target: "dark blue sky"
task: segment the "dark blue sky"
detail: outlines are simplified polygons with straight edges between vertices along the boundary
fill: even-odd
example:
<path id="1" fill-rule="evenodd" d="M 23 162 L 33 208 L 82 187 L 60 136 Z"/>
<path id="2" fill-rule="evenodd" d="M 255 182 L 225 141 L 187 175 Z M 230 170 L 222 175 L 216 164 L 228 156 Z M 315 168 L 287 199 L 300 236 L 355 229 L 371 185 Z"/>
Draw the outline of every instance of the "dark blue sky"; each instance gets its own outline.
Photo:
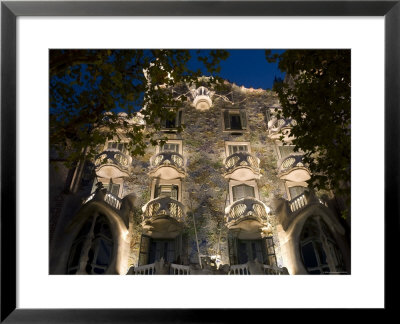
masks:
<path id="1" fill-rule="evenodd" d="M 243 49 L 233 50 L 228 50 L 230 54 L 228 59 L 224 61 L 221 61 L 221 69 L 220 76 L 225 79 L 240 86 L 242 85 L 250 89 L 250 87 L 268 89 L 272 88 L 274 76 L 283 78 L 284 76 L 278 68 L 277 64 L 268 63 L 265 57 L 265 50 L 259 49 L 241 50 Z M 283 49 L 279 51 L 272 51 L 275 52 L 282 53 Z"/>

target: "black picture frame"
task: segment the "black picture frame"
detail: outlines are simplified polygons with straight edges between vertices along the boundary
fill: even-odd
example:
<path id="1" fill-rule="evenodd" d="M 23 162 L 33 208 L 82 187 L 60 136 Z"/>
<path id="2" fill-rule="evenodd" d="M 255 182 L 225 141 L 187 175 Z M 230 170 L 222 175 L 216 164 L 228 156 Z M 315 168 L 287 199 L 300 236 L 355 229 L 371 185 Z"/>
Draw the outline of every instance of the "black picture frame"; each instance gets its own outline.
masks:
<path id="1" fill-rule="evenodd" d="M 399 253 L 391 242 L 391 238 L 398 237 L 399 227 L 399 138 L 400 68 L 399 64 L 400 52 L 400 0 L 393 1 L 125 1 L 121 2 L 103 1 L 72 2 L 56 1 L 2 1 L 1 6 L 1 296 L 1 322 L 10 323 L 78 323 L 177 322 L 214 322 L 225 321 L 236 316 L 244 310 L 217 309 L 212 312 L 202 310 L 140 309 L 16 309 L 16 185 L 16 61 L 16 17 L 21 16 L 384 16 L 385 20 L 385 248 L 385 309 L 392 309 L 396 300 L 389 299 L 398 282 L 391 255 Z M 252 316 L 264 316 L 266 310 L 253 310 Z"/>

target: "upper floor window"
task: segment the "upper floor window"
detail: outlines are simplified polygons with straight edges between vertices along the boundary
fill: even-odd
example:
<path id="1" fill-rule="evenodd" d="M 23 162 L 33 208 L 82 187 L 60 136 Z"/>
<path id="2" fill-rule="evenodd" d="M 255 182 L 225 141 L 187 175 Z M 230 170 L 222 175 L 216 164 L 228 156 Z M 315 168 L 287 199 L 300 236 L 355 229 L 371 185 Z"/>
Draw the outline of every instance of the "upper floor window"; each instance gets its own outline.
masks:
<path id="1" fill-rule="evenodd" d="M 125 147 L 124 143 L 112 142 L 108 142 L 107 145 L 107 149 L 114 149 L 118 150 L 122 152 L 124 152 Z"/>
<path id="2" fill-rule="evenodd" d="M 181 126 L 182 122 L 183 111 L 181 110 L 177 110 L 171 117 L 170 115 L 166 118 L 161 120 L 161 126 L 162 130 L 174 130 Z"/>
<path id="3" fill-rule="evenodd" d="M 90 218 L 85 222 L 73 243 L 70 252 L 67 273 L 70 274 L 80 273 L 85 274 L 103 274 L 107 271 L 112 259 L 113 251 L 113 238 L 110 226 L 106 216 L 102 215 L 98 215 Z M 81 264 L 81 260 L 85 260 L 85 264 Z"/>
<path id="4" fill-rule="evenodd" d="M 251 186 L 244 184 L 240 184 L 242 185 L 233 186 L 232 189 L 233 201 L 236 201 L 240 199 L 250 197 L 255 198 L 255 190 L 253 186 Z"/>
<path id="5" fill-rule="evenodd" d="M 289 156 L 293 153 L 294 153 L 294 145 L 281 145 L 283 146 L 278 146 L 279 151 L 281 160 L 282 159 L 285 158 Z"/>
<path id="6" fill-rule="evenodd" d="M 248 152 L 248 145 L 228 145 L 229 156 L 235 153 L 244 152 Z"/>
<path id="7" fill-rule="evenodd" d="M 163 184 L 161 185 L 156 185 L 155 187 L 154 198 L 163 197 L 168 197 L 173 199 L 178 200 L 179 187 L 177 185 L 169 184 Z"/>
<path id="8" fill-rule="evenodd" d="M 224 119 L 223 117 L 224 123 L 224 130 L 229 131 L 242 130 L 246 130 L 247 128 L 247 123 L 246 112 L 242 109 L 238 109 L 234 110 L 225 110 L 223 113 Z"/>
<path id="9" fill-rule="evenodd" d="M 291 186 L 293 187 L 289 187 L 289 191 L 291 199 L 293 199 L 299 196 L 304 193 L 307 189 L 307 187 L 301 186 Z"/>
<path id="10" fill-rule="evenodd" d="M 171 143 L 167 142 L 162 146 L 160 148 L 160 152 L 174 152 L 178 153 L 180 152 L 179 148 L 179 144 L 177 143 Z"/>

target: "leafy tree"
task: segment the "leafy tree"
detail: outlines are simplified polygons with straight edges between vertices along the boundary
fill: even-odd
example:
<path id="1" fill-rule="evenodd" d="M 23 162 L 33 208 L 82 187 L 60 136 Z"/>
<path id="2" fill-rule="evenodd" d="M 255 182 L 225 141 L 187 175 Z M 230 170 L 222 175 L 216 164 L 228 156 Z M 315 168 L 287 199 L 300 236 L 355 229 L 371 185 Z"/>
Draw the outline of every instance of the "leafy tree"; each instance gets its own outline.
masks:
<path id="1" fill-rule="evenodd" d="M 351 95 L 350 50 L 289 50 L 279 54 L 274 54 L 268 50 L 266 56 L 269 62 L 279 62 L 279 69 L 286 73 L 285 81 L 274 83 L 274 89 L 278 94 L 282 108 L 278 113 L 278 118 L 293 118 L 296 122 L 291 131 L 296 151 L 300 150 L 305 152 L 303 161 L 309 165 L 312 176 L 309 182 L 312 188 L 330 190 L 343 197 L 350 203 L 350 131 Z"/>
<path id="2" fill-rule="evenodd" d="M 155 145 L 160 138 L 157 133 L 160 129 L 159 118 L 172 118 L 173 112 L 166 107 L 175 107 L 186 100 L 186 93 L 175 93 L 170 87 L 180 83 L 199 85 L 199 78 L 202 74 L 200 68 L 196 70 L 190 68 L 189 62 L 194 55 L 212 75 L 219 73 L 219 61 L 227 58 L 228 52 L 220 50 L 198 51 L 196 55 L 191 51 L 185 50 L 50 50 L 50 145 L 60 158 L 65 159 L 67 166 L 71 166 L 78 161 L 87 158 L 92 159 L 97 153 L 97 146 L 113 138 L 121 139 L 118 129 L 124 128 L 124 135 L 129 138 L 128 149 L 133 156 L 143 154 L 148 142 Z M 214 76 L 203 82 L 218 84 L 219 78 Z M 140 117 L 146 124 L 138 122 Z M 177 131 L 183 131 L 181 126 Z M 146 126 L 147 131 L 143 132 Z"/>

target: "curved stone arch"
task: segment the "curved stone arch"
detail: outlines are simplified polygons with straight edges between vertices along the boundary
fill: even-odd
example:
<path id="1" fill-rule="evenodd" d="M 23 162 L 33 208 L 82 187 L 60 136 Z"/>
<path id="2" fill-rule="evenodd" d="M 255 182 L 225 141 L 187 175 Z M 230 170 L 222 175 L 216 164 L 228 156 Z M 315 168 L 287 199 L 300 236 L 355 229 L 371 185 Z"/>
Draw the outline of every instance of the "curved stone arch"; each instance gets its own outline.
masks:
<path id="1" fill-rule="evenodd" d="M 113 239 L 113 249 L 112 258 L 108 268 L 105 274 L 125 274 L 128 270 L 127 262 L 129 253 L 129 232 L 124 222 L 118 214 L 107 206 L 105 203 L 98 201 L 91 201 L 78 211 L 78 212 L 70 223 L 65 232 L 65 250 L 66 252 L 61 263 L 63 264 L 63 268 L 67 269 L 70 252 L 75 239 L 82 227 L 88 219 L 97 213 L 105 216 L 110 226 Z"/>
<path id="2" fill-rule="evenodd" d="M 326 224 L 341 252 L 345 261 L 346 268 L 349 268 L 349 258 L 347 244 L 344 236 L 345 230 L 330 209 L 320 205 L 312 205 L 300 212 L 291 223 L 285 232 L 287 238 L 281 248 L 284 244 L 286 251 L 286 263 L 290 274 L 309 274 L 304 266 L 300 251 L 300 238 L 304 225 L 309 218 L 315 216 L 320 217 L 322 221 Z"/>

